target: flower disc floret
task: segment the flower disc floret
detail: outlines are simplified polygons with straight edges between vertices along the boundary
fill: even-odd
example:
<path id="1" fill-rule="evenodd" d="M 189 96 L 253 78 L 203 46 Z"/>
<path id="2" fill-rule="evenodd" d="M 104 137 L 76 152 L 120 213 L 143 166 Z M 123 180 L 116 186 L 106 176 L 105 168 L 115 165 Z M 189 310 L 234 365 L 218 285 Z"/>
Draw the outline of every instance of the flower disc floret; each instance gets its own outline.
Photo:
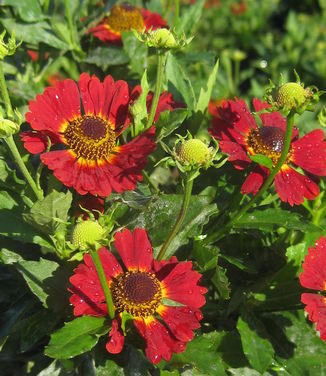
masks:
<path id="1" fill-rule="evenodd" d="M 209 147 L 202 141 L 198 139 L 191 139 L 184 141 L 181 145 L 178 153 L 178 157 L 183 163 L 188 164 L 205 164 L 209 160 L 211 153 Z"/>
<path id="2" fill-rule="evenodd" d="M 102 239 L 105 231 L 100 224 L 96 221 L 83 221 L 76 224 L 73 231 L 72 236 L 72 241 L 73 245 L 80 249 L 84 250 L 88 248 L 89 246 L 94 245 Z"/>
<path id="3" fill-rule="evenodd" d="M 119 353 L 122 349 L 125 338 L 121 328 L 123 315 L 127 313 L 132 316 L 134 325 L 139 334 L 145 339 L 146 345 L 145 353 L 154 364 L 158 363 L 161 359 L 170 360 L 173 353 L 178 353 L 184 351 L 187 343 L 193 338 L 193 331 L 200 327 L 199 321 L 203 318 L 199 308 L 205 304 L 205 299 L 203 295 L 207 292 L 206 288 L 198 285 L 201 275 L 192 269 L 192 262 L 180 262 L 174 256 L 168 261 L 154 261 L 152 248 L 145 230 L 137 228 L 132 232 L 126 229 L 115 234 L 114 244 L 123 264 L 123 268 L 113 254 L 103 246 L 98 252 L 112 295 L 116 316 L 112 322 L 112 326 L 106 348 L 111 353 Z M 94 264 L 90 255 L 86 254 L 83 262 L 75 269 L 75 273 L 70 279 L 71 286 L 69 290 L 72 294 L 70 301 L 73 305 L 75 316 L 87 315 L 98 316 L 104 316 L 108 314 L 103 291 L 95 270 Z M 176 305 L 166 305 L 165 301 L 174 301 Z"/>

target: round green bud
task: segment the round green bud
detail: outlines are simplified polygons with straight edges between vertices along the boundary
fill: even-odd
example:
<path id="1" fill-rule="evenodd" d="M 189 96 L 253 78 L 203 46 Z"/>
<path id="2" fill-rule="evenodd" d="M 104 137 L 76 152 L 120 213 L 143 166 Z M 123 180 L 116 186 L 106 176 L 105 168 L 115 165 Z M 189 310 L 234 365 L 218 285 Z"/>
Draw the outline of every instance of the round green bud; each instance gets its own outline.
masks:
<path id="1" fill-rule="evenodd" d="M 151 46 L 152 46 L 156 48 L 174 48 L 178 46 L 178 45 L 173 35 L 170 30 L 163 28 L 161 29 L 157 29 L 150 34 L 150 40 Z"/>
<path id="2" fill-rule="evenodd" d="M 279 88 L 276 99 L 277 105 L 282 108 L 289 109 L 299 107 L 303 105 L 307 97 L 307 93 L 305 89 L 298 83 L 291 82 L 283 85 Z"/>
<path id="3" fill-rule="evenodd" d="M 18 124 L 10 120 L 6 119 L 5 119 L 0 116 L 0 138 L 6 138 L 12 135 L 17 133 L 19 131 L 20 127 Z"/>
<path id="4" fill-rule="evenodd" d="M 78 223 L 77 223 L 73 231 L 72 236 L 72 241 L 73 245 L 80 249 L 85 249 L 91 245 L 93 245 L 97 242 L 102 239 L 105 231 L 99 223 L 94 221 L 83 221 Z"/>
<path id="5" fill-rule="evenodd" d="M 181 161 L 185 163 L 194 164 L 202 164 L 206 163 L 209 159 L 211 154 L 210 150 L 205 143 L 198 139 L 190 139 L 184 142 L 183 142 L 179 150 L 178 156 Z"/>

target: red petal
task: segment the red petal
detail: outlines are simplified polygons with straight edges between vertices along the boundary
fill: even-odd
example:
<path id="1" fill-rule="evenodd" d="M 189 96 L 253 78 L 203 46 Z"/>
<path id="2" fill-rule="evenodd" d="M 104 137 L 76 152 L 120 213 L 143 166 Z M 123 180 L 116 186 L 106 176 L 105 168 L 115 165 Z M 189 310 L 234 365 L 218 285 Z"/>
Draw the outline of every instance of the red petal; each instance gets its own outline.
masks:
<path id="1" fill-rule="evenodd" d="M 300 139 L 292 143 L 292 148 L 293 152 L 292 159 L 294 163 L 310 173 L 320 176 L 326 176 L 326 143 L 324 140 L 324 134 L 322 130 L 318 129 L 310 132 Z"/>
<path id="2" fill-rule="evenodd" d="M 186 344 L 177 340 L 173 338 L 168 330 L 157 320 L 153 318 L 153 321 L 147 324 L 147 326 L 143 320 L 134 320 L 134 324 L 141 336 L 143 336 L 146 342 L 146 346 L 145 353 L 152 363 L 157 364 L 162 358 L 168 361 L 170 360 L 173 352 L 177 353 L 181 352 L 185 350 Z"/>
<path id="3" fill-rule="evenodd" d="M 69 79 L 58 81 L 55 86 L 46 88 L 42 95 L 37 95 L 35 101 L 30 101 L 29 106 L 29 111 L 26 115 L 26 119 L 34 130 L 45 131 L 51 131 L 58 134 L 62 125 L 64 122 L 73 120 L 76 116 L 80 115 L 80 98 L 78 89 L 76 83 Z"/>
<path id="4" fill-rule="evenodd" d="M 267 168 L 260 166 L 256 166 L 253 171 L 250 172 L 246 179 L 241 188 L 241 193 L 244 194 L 248 194 L 253 193 L 254 196 L 258 191 L 269 174 L 269 170 Z"/>
<path id="5" fill-rule="evenodd" d="M 75 213 L 75 218 L 82 217 L 84 221 L 85 220 L 89 219 L 89 214 L 82 209 L 85 209 L 89 211 L 92 212 L 95 218 L 98 219 L 99 215 L 98 212 L 102 213 L 103 215 L 104 211 L 104 199 L 100 197 L 97 197 L 89 194 L 84 196 L 80 197 L 77 203 L 77 207 Z"/>
<path id="6" fill-rule="evenodd" d="M 305 310 L 308 312 L 310 320 L 316 323 L 316 330 L 320 332 L 320 337 L 322 340 L 326 340 L 326 302 L 324 297 L 316 294 L 304 293 L 301 297 L 301 301 L 306 305 Z"/>
<path id="7" fill-rule="evenodd" d="M 147 9 L 140 9 L 140 11 L 144 19 L 144 22 L 146 30 L 147 31 L 150 29 L 155 30 L 158 28 L 167 27 L 166 21 L 157 13 L 151 12 Z"/>
<path id="8" fill-rule="evenodd" d="M 106 348 L 109 353 L 117 354 L 121 352 L 124 344 L 124 336 L 119 326 L 117 319 L 112 320 L 112 328 L 109 334 L 110 340 L 106 343 Z"/>
<path id="9" fill-rule="evenodd" d="M 300 282 L 302 286 L 310 289 L 321 290 L 326 290 L 326 238 L 322 237 L 315 242 L 315 248 L 309 248 L 303 264 L 303 271 L 300 276 Z"/>
<path id="10" fill-rule="evenodd" d="M 193 340 L 193 330 L 198 329 L 200 326 L 199 322 L 202 318 L 202 313 L 198 310 L 193 310 L 188 307 L 169 307 L 165 306 L 163 312 L 159 312 L 164 321 L 167 325 L 175 337 L 179 340 L 183 342 L 187 342 Z"/>
<path id="11" fill-rule="evenodd" d="M 42 152 L 46 149 L 48 145 L 48 141 L 47 136 L 43 134 L 38 132 L 37 133 L 29 131 L 21 133 L 21 139 L 24 144 L 25 149 L 26 149 L 32 154 L 38 154 Z"/>
<path id="12" fill-rule="evenodd" d="M 89 29 L 87 33 L 92 34 L 100 40 L 105 43 L 107 42 L 110 43 L 120 45 L 122 44 L 121 36 L 121 32 L 114 32 L 109 28 L 107 22 L 107 18 L 103 19 L 101 23 L 98 25 Z"/>
<path id="13" fill-rule="evenodd" d="M 224 153 L 229 155 L 229 161 L 233 162 L 234 166 L 238 169 L 241 170 L 247 167 L 251 163 L 251 159 L 248 156 L 246 150 L 243 146 L 238 144 L 239 143 L 228 141 L 221 141 L 219 145 L 221 149 Z"/>
<path id="14" fill-rule="evenodd" d="M 192 261 L 180 262 L 176 264 L 168 264 L 157 273 L 157 277 L 160 279 L 166 290 L 166 297 L 170 299 L 193 308 L 199 308 L 205 304 L 205 299 L 203 295 L 207 292 L 206 288 L 197 285 L 197 284 L 202 275 L 192 270 Z M 163 278 L 165 267 L 170 272 Z"/>
<path id="15" fill-rule="evenodd" d="M 289 166 L 284 165 L 281 169 L 277 174 L 275 178 L 275 187 L 278 194 L 282 201 L 287 202 L 292 206 L 302 204 L 305 198 L 310 200 L 315 198 L 319 195 L 319 190 L 318 185 L 309 178 L 297 172 Z"/>
<path id="16" fill-rule="evenodd" d="M 131 233 L 128 229 L 124 229 L 124 230 L 115 234 L 115 239 L 114 244 L 121 258 L 125 265 L 128 270 L 133 270 L 150 271 L 152 267 L 153 257 L 153 251 L 145 230 L 137 228 Z"/>

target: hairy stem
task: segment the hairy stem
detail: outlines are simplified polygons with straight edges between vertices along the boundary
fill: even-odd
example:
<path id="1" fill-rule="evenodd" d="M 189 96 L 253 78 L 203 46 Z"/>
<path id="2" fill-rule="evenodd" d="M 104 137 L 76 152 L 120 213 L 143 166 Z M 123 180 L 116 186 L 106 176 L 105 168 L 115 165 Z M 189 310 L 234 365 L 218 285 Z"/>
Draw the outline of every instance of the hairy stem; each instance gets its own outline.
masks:
<path id="1" fill-rule="evenodd" d="M 91 248 L 90 250 L 90 254 L 94 263 L 97 272 L 103 291 L 107 305 L 109 316 L 111 320 L 113 319 L 115 315 L 114 306 L 111 293 L 108 284 L 100 258 L 98 254 L 98 251 Z"/>
<path id="2" fill-rule="evenodd" d="M 161 248 L 157 258 L 157 260 L 161 260 L 164 258 L 166 251 L 173 239 L 175 237 L 179 230 L 182 224 L 186 214 L 189 204 L 191 196 L 193 185 L 193 183 L 194 179 L 189 180 L 187 179 L 185 184 L 183 201 L 182 206 L 177 219 L 168 237 Z"/>

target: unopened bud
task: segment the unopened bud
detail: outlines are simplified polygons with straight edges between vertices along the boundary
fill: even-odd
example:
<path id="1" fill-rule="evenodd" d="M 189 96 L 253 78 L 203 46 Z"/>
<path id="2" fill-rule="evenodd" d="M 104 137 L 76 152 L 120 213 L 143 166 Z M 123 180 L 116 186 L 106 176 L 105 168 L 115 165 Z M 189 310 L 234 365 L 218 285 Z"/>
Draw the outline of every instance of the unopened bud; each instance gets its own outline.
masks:
<path id="1" fill-rule="evenodd" d="M 73 231 L 72 236 L 72 241 L 73 245 L 80 249 L 85 250 L 90 246 L 94 245 L 102 239 L 105 231 L 102 227 L 98 222 L 89 220 L 90 221 L 84 221 L 77 223 Z"/>
<path id="2" fill-rule="evenodd" d="M 4 38 L 6 33 L 6 31 L 2 31 L 4 32 L 0 35 L 0 60 L 2 60 L 7 56 L 13 55 L 16 51 L 16 50 L 20 45 L 22 42 L 22 41 L 17 45 L 16 43 L 15 32 L 13 31 L 7 43 L 4 42 Z"/>
<path id="3" fill-rule="evenodd" d="M 185 164 L 204 164 L 210 160 L 211 154 L 209 147 L 207 147 L 205 143 L 198 139 L 189 139 L 182 143 L 178 153 L 178 158 Z"/>
<path id="4" fill-rule="evenodd" d="M 157 29 L 151 32 L 149 40 L 150 40 L 152 46 L 156 48 L 162 48 L 169 49 L 178 47 L 178 43 L 177 43 L 175 38 L 171 32 L 171 31 L 165 28 L 161 28 L 163 29 Z"/>
<path id="5" fill-rule="evenodd" d="M 278 106 L 285 109 L 291 109 L 296 108 L 302 106 L 305 102 L 308 95 L 307 91 L 298 83 L 290 82 L 285 84 L 280 87 L 277 93 L 276 100 Z"/>
<path id="6" fill-rule="evenodd" d="M 19 131 L 20 127 L 20 125 L 10 120 L 0 117 L 0 138 L 6 138 L 11 136 Z"/>

